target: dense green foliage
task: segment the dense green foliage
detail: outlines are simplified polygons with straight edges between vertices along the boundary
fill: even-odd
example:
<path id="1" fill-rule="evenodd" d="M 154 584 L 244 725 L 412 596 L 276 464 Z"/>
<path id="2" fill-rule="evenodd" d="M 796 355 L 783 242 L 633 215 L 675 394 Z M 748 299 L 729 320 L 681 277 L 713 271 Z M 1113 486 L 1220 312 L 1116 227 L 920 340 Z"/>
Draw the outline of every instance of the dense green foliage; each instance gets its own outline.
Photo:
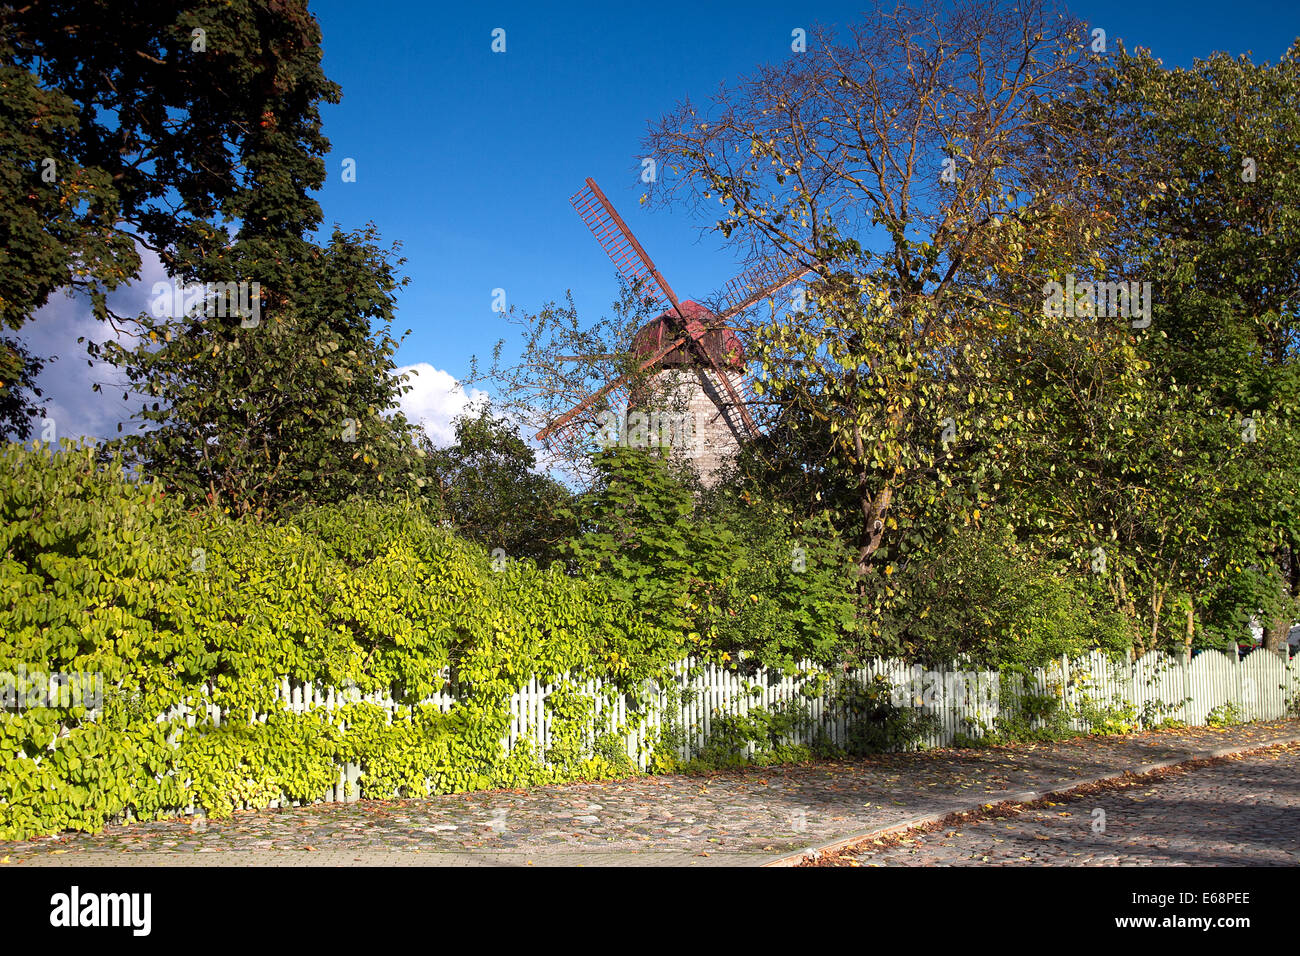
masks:
<path id="1" fill-rule="evenodd" d="M 36 405 L 35 400 L 41 398 L 43 392 L 36 384 L 36 379 L 46 363 L 34 355 L 18 341 L 5 337 L 0 337 L 0 435 L 9 435 L 19 438 L 26 438 L 31 433 L 34 419 L 43 410 Z"/>
<path id="2" fill-rule="evenodd" d="M 238 316 L 141 316 L 141 345 L 127 349 L 109 342 L 103 355 L 123 369 L 141 394 L 155 400 L 139 412 L 140 432 L 118 441 L 127 460 L 164 482 L 169 490 L 237 512 L 286 513 L 309 503 L 324 504 L 360 494 L 378 497 L 415 488 L 421 479 L 412 428 L 394 408 L 408 387 L 395 372 L 394 354 L 399 344 L 389 333 L 399 281 L 391 253 L 378 247 L 373 229 L 353 234 L 335 233 L 326 248 L 286 241 L 283 257 L 296 263 L 272 294 L 281 306 L 263 310 L 257 325 L 245 328 Z M 224 280 L 260 275 L 255 268 L 233 268 Z M 228 257 L 237 261 L 256 243 L 240 241 Z"/>
<path id="3" fill-rule="evenodd" d="M 6 150 L 12 145 L 17 163 L 4 174 L 24 177 L 32 196 L 3 190 L 4 199 L 26 200 L 8 208 L 5 228 L 27 237 L 27 245 L 4 247 L 15 255 L 5 263 L 23 282 L 0 281 L 5 291 L 20 286 L 22 295 L 6 301 L 6 318 L 25 319 L 56 289 L 70 285 L 91 292 L 99 315 L 108 314 L 103 294 L 139 267 L 135 236 L 157 251 L 170 274 L 187 279 L 212 262 L 228 243 L 225 223 L 241 219 L 245 235 L 273 237 L 300 233 L 320 221 L 320 206 L 308 193 L 322 183 L 327 142 L 320 133 L 319 102 L 337 102 L 340 91 L 320 70 L 320 28 L 303 0 L 207 0 L 123 5 L 112 0 L 44 0 L 0 9 L 0 39 L 5 79 L 19 92 L 4 97 Z M 45 157 L 55 159 L 56 180 L 48 184 L 39 178 Z"/>
<path id="4" fill-rule="evenodd" d="M 319 102 L 337 102 L 340 90 L 321 72 L 320 29 L 303 0 L 209 0 L 122 5 L 114 0 L 44 0 L 0 7 L 0 142 L 5 157 L 0 182 L 0 324 L 17 329 L 60 287 L 86 292 L 98 317 L 112 317 L 105 295 L 139 273 L 142 249 L 154 250 L 169 274 L 182 281 L 218 281 L 230 267 L 228 226 L 235 223 L 245 250 L 238 260 L 247 277 L 274 291 L 304 255 L 286 255 L 285 237 L 302 236 L 321 221 L 320 205 L 308 194 L 322 183 L 327 142 L 320 133 Z"/>
<path id="5" fill-rule="evenodd" d="M 528 682 L 594 676 L 630 689 L 684 655 L 681 635 L 663 631 L 595 584 L 517 561 L 495 572 L 485 552 L 450 535 L 412 506 L 356 501 L 301 512 L 293 522 L 236 521 L 208 507 L 190 514 L 156 484 L 129 481 L 117 463 L 101 468 L 92 449 L 55 454 L 9 444 L 0 457 L 0 670 L 102 674 L 106 691 L 102 716 L 88 721 L 83 711 L 36 706 L 0 719 L 0 835 L 7 837 L 70 828 L 94 828 L 125 812 L 144 819 L 193 803 L 215 815 L 243 801 L 260 806 L 282 793 L 290 799 L 316 800 L 330 783 L 336 762 L 361 766 L 363 795 L 385 796 L 537 782 L 608 772 L 613 765 L 583 755 L 591 701 L 561 690 L 549 704 L 561 717 L 547 755 L 502 748 L 507 696 Z M 374 703 L 347 703 L 340 712 L 348 733 L 316 713 L 291 714 L 271 696 L 280 677 L 366 692 L 392 689 L 404 708 L 391 726 Z M 184 716 L 168 710 L 201 699 L 238 713 L 267 713 L 265 722 L 186 725 Z M 420 702 L 445 686 L 451 668 L 462 700 L 446 715 Z"/>
<path id="6" fill-rule="evenodd" d="M 756 663 L 790 670 L 801 660 L 832 663 L 841 653 L 841 639 L 852 623 L 849 553 L 825 520 L 796 521 L 739 499 L 700 504 L 692 475 L 683 475 L 664 457 L 645 450 L 612 448 L 596 454 L 597 483 L 574 504 L 578 534 L 565 545 L 580 576 L 599 577 L 614 594 L 645 609 L 647 615 L 665 629 L 685 633 L 689 645 L 737 660 L 750 655 Z"/>
<path id="7" fill-rule="evenodd" d="M 5 188 L 0 227 L 7 255 L 0 265 L 0 294 L 6 323 L 17 328 L 59 287 L 88 291 L 95 313 L 134 333 L 133 345 L 89 343 L 90 352 L 116 365 L 145 400 L 138 431 L 120 443 L 125 458 L 176 491 L 235 512 L 283 512 L 360 493 L 382 495 L 419 482 L 412 433 L 394 407 L 406 387 L 393 373 L 397 341 L 389 335 L 402 260 L 380 246 L 375 229 L 335 233 L 322 245 L 308 239 L 323 218 L 312 192 L 323 185 L 328 142 L 321 133 L 320 103 L 338 102 L 339 90 L 321 71 L 320 28 L 302 1 L 151 4 L 124 12 L 116 2 L 53 2 L 0 10 L 0 71 L 14 91 L 0 114 L 0 143 L 20 161 L 3 173 L 20 194 Z M 170 281 L 155 285 L 148 314 L 112 317 L 104 294 L 140 270 L 142 247 L 156 253 Z M 5 391 L 30 404 L 25 379 L 7 370 L 26 356 L 9 348 L 0 353 Z M 241 313 L 210 295 L 198 302 L 190 289 L 242 283 Z"/>
<path id="8" fill-rule="evenodd" d="M 0 674 L 90 674 L 103 681 L 103 709 L 92 717 L 74 702 L 11 707 L 0 718 L 0 837 L 93 828 L 124 815 L 146 820 L 191 805 L 213 816 L 279 799 L 314 801 L 332 784 L 339 765 L 359 768 L 361 795 L 381 797 L 525 784 L 628 772 L 632 768 L 607 706 L 593 723 L 595 701 L 579 687 L 588 678 L 603 680 L 605 696 L 636 700 L 689 654 L 735 665 L 743 675 L 759 664 L 791 670 L 800 659 L 832 663 L 847 616 L 847 551 L 826 528 L 808 524 L 805 537 L 762 536 L 736 518 L 690 521 L 691 488 L 655 457 L 617 452 L 600 462 L 609 482 L 639 489 L 619 513 L 638 518 L 674 510 L 680 517 L 667 553 L 614 548 L 615 525 L 593 527 L 569 541 L 578 574 L 557 563 L 542 571 L 529 559 L 500 561 L 445 529 L 417 501 L 352 499 L 273 521 L 187 505 L 156 482 L 130 479 L 118 458 L 104 463 L 94 447 L 26 448 L 11 442 L 0 455 Z M 828 743 L 794 748 L 790 732 L 808 723 L 805 706 L 724 719 L 694 764 L 702 767 L 830 754 Z M 849 753 L 910 745 L 926 732 L 919 715 L 845 684 L 844 707 L 859 722 Z M 532 681 L 557 685 L 546 702 L 553 721 L 547 752 L 504 745 L 511 695 Z M 334 710 L 290 711 L 275 694 L 282 681 L 357 691 Z M 646 752 L 652 768 L 676 767 L 678 740 L 669 727 Z M 371 694 L 392 695 L 398 707 L 392 723 Z M 259 720 L 209 720 L 207 705 Z M 428 699 L 444 692 L 458 701 L 445 714 Z M 649 549 L 648 532 L 628 523 L 621 529 Z M 711 562 L 691 558 L 705 543 L 718 547 Z"/>
<path id="9" fill-rule="evenodd" d="M 520 435 L 517 429 L 485 407 L 461 416 L 455 422 L 455 442 L 447 448 L 437 448 L 426 438 L 420 438 L 425 457 L 425 494 L 461 535 L 509 558 L 531 558 L 544 567 L 559 555 L 560 544 L 570 536 L 573 529 L 563 510 L 571 495 L 561 483 L 536 471 L 536 454 Z"/>
<path id="10" fill-rule="evenodd" d="M 891 650 L 906 659 L 936 664 L 964 659 L 972 666 L 993 668 L 1037 665 L 1066 655 L 1073 657 L 1097 648 L 1122 653 L 1128 646 L 1128 635 L 1121 616 L 1098 598 L 1099 587 L 1095 579 L 1072 574 L 1068 567 L 1054 566 L 1022 544 L 1007 529 L 958 528 L 938 542 L 938 547 L 898 573 L 909 579 L 911 599 L 920 610 L 913 619 L 886 622 L 885 633 L 907 635 L 908 643 Z"/>

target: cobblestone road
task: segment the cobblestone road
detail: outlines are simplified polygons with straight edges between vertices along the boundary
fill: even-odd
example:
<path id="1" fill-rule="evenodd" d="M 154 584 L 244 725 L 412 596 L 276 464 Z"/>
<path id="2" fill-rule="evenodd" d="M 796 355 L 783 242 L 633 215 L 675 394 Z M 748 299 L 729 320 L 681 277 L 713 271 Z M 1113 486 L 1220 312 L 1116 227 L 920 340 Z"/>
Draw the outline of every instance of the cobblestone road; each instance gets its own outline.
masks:
<path id="1" fill-rule="evenodd" d="M 369 801 L 239 813 L 226 820 L 196 821 L 185 819 L 112 826 L 97 835 L 73 834 L 23 842 L 0 842 L 0 865 L 196 865 L 464 863 L 493 865 L 589 862 L 598 865 L 730 865 L 761 862 L 848 836 L 933 814 L 953 812 L 1029 790 L 1041 791 L 1158 761 L 1206 754 L 1215 748 L 1259 744 L 1300 733 L 1300 721 L 1281 721 L 1215 730 L 1200 728 L 1117 737 L 1079 738 L 1061 743 L 968 750 L 943 750 L 696 776 L 676 775 L 394 801 Z"/>
<path id="2" fill-rule="evenodd" d="M 1007 804 L 976 814 L 963 814 L 925 832 L 914 830 L 825 857 L 818 865 L 863 866 L 1061 865 L 1082 866 L 1300 866 L 1300 744 L 1290 744 L 1083 788 L 1066 796 L 1029 804 Z"/>

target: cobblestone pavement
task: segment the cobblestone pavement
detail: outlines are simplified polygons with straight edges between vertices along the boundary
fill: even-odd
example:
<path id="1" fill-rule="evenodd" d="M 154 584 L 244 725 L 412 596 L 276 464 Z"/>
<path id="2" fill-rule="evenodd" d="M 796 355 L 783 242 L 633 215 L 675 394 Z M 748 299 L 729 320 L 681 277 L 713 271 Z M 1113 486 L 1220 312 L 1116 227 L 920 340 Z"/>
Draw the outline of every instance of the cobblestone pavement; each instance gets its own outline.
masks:
<path id="1" fill-rule="evenodd" d="M 466 867 L 704 867 L 761 865 L 771 857 L 770 853 L 740 853 L 612 850 L 596 847 L 576 850 L 537 849 L 529 852 L 499 852 L 485 849 L 459 852 L 412 849 L 379 850 L 325 849 L 315 852 L 296 850 L 230 850 L 215 856 L 207 854 L 143 851 L 126 854 L 108 851 L 86 851 L 66 856 L 34 856 L 24 861 L 19 868 L 35 866 L 119 867 L 123 866 L 164 867 L 214 866 L 229 867 L 335 867 L 340 866 L 399 867 L 447 866 Z"/>
<path id="2" fill-rule="evenodd" d="M 1300 744 L 1288 744 L 1081 788 L 1068 794 L 1027 804 L 1010 803 L 948 819 L 935 826 L 873 840 L 819 860 L 815 865 L 856 866 L 1068 865 L 1073 866 L 1300 866 Z"/>
<path id="3" fill-rule="evenodd" d="M 242 812 L 222 821 L 182 819 L 112 826 L 97 834 L 71 834 L 22 842 L 0 842 L 0 865 L 310 864 L 474 863 L 489 865 L 590 862 L 599 865 L 712 865 L 762 861 L 929 814 L 953 812 L 1029 790 L 1044 790 L 1158 761 L 1204 755 L 1217 748 L 1258 745 L 1300 733 L 1300 722 L 1291 720 L 1218 729 L 1194 728 L 1119 737 L 1078 738 L 1060 743 L 884 755 L 853 760 L 744 770 L 697 776 L 674 775 L 396 800 Z"/>

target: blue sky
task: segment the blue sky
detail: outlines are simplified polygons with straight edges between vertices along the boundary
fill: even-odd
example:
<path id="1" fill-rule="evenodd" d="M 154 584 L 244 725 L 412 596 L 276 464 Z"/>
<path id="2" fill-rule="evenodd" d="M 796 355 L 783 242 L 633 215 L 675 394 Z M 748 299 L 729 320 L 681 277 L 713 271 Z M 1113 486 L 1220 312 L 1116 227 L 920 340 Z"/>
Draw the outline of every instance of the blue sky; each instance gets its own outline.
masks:
<path id="1" fill-rule="evenodd" d="M 618 293 L 613 268 L 567 201 L 589 175 L 598 181 L 680 295 L 704 297 L 737 272 L 735 261 L 686 212 L 638 207 L 641 139 L 647 125 L 686 95 L 697 101 L 760 64 L 789 56 L 792 29 L 852 22 L 865 1 L 814 0 L 792 3 L 518 3 L 449 5 L 401 0 L 317 0 L 310 5 L 323 27 L 324 71 L 343 88 L 342 104 L 323 107 L 324 132 L 331 142 L 328 182 L 319 196 L 327 224 L 351 229 L 374 220 L 386 242 L 401 241 L 411 282 L 400 297 L 398 331 L 413 330 L 398 355 L 399 364 L 419 366 L 424 375 L 410 411 L 433 418 L 436 431 L 463 401 L 450 382 L 467 371 L 471 354 L 487 357 L 498 337 L 512 339 L 515 330 L 491 309 L 493 288 L 504 288 L 511 304 L 530 312 L 571 289 L 581 315 L 596 320 Z M 1292 2 L 1126 2 L 1075 0 L 1071 10 L 1130 46 L 1147 46 L 1168 65 L 1183 65 L 1219 49 L 1274 62 L 1300 32 L 1300 6 Z M 67 343 L 89 328 L 74 303 L 57 299 L 33 345 L 65 356 L 42 379 L 67 423 L 60 434 L 109 434 L 124 410 L 120 401 L 89 395 L 85 363 Z M 492 53 L 492 30 L 506 30 L 506 53 Z M 356 160 L 357 182 L 342 182 L 343 159 Z"/>

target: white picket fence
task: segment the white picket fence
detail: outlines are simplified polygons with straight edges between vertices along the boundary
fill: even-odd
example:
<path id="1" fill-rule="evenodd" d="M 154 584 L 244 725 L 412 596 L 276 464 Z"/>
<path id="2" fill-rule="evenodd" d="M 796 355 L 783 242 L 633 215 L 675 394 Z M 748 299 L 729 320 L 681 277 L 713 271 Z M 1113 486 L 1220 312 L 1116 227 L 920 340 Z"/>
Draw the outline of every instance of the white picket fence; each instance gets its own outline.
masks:
<path id="1" fill-rule="evenodd" d="M 1190 660 L 1152 653 L 1135 662 L 1115 661 L 1098 652 L 1075 660 L 1062 659 L 1023 675 L 971 671 L 958 664 L 928 670 L 896 660 L 878 660 L 856 669 L 827 671 L 805 661 L 794 676 L 760 670 L 750 674 L 691 659 L 680 662 L 665 680 L 649 683 L 635 696 L 609 691 L 598 679 L 580 682 L 577 689 L 595 704 L 585 743 L 592 754 L 599 738 L 614 733 L 638 768 L 647 769 L 663 731 L 672 724 L 680 731 L 676 755 L 683 760 L 696 756 L 714 739 L 721 718 L 744 715 L 760 707 L 771 713 L 797 704 L 808 718 L 791 727 L 783 743 L 812 745 L 816 740 L 844 747 L 853 729 L 853 716 L 836 703 L 835 690 L 847 681 L 864 686 L 881 677 L 889 682 L 893 702 L 934 717 L 938 728 L 920 746 L 951 746 L 959 736 L 992 727 L 1005 708 L 1029 694 L 1056 699 L 1065 706 L 1074 730 L 1090 730 L 1082 713 L 1129 710 L 1150 725 L 1166 718 L 1203 726 L 1214 712 L 1241 720 L 1270 720 L 1288 715 L 1300 696 L 1300 656 L 1289 662 L 1259 649 L 1242 660 L 1231 654 L 1204 652 Z M 389 721 L 411 708 L 386 693 L 296 685 L 283 678 L 274 696 L 293 713 L 317 712 L 324 720 L 344 721 L 344 705 L 363 701 L 387 711 Z M 510 725 L 501 744 L 507 753 L 526 741 L 543 761 L 551 745 L 554 719 L 547 700 L 561 682 L 544 686 L 534 680 L 510 697 Z M 191 708 L 177 707 L 158 720 L 182 718 L 188 727 L 233 719 L 209 702 Z M 322 799 L 329 801 L 355 800 L 360 767 L 340 766 L 338 782 Z M 420 703 L 448 713 L 459 704 L 452 688 Z M 246 715 L 243 719 L 266 720 L 265 715 Z"/>
<path id="2" fill-rule="evenodd" d="M 794 729 L 784 743 L 811 744 L 819 739 L 841 747 L 848 742 L 853 716 L 834 702 L 836 686 L 847 680 L 865 686 L 880 676 L 890 683 L 893 702 L 935 717 L 938 729 L 920 742 L 925 747 L 951 746 L 960 735 L 991 727 L 1012 699 L 1029 694 L 1059 698 L 1072 715 L 1068 723 L 1079 732 L 1091 730 L 1081 712 L 1089 702 L 1095 712 L 1130 710 L 1149 724 L 1165 719 L 1203 726 L 1213 711 L 1243 721 L 1284 718 L 1300 695 L 1300 657 L 1288 662 L 1277 655 L 1258 650 L 1241 660 L 1234 654 L 1203 652 L 1190 659 L 1152 652 L 1136 662 L 1115 661 L 1098 652 L 1075 660 L 1062 659 L 1023 676 L 965 669 L 958 665 L 929 670 L 897 660 L 877 660 L 855 670 L 828 671 L 804 661 L 795 677 L 761 670 L 747 677 L 734 670 L 689 659 L 677 665 L 672 680 L 649 686 L 644 716 L 634 720 L 625 697 L 603 700 L 600 682 L 588 682 L 583 691 L 598 702 L 597 715 L 607 717 L 610 726 L 623 728 L 628 755 L 644 770 L 665 723 L 674 717 L 683 737 L 677 753 L 682 760 L 699 754 L 713 736 L 718 718 L 745 715 L 758 706 L 770 711 L 789 704 L 805 705 L 809 720 Z M 507 749 L 528 738 L 542 754 L 550 744 L 549 717 L 545 702 L 552 688 L 532 683 L 513 696 Z"/>

